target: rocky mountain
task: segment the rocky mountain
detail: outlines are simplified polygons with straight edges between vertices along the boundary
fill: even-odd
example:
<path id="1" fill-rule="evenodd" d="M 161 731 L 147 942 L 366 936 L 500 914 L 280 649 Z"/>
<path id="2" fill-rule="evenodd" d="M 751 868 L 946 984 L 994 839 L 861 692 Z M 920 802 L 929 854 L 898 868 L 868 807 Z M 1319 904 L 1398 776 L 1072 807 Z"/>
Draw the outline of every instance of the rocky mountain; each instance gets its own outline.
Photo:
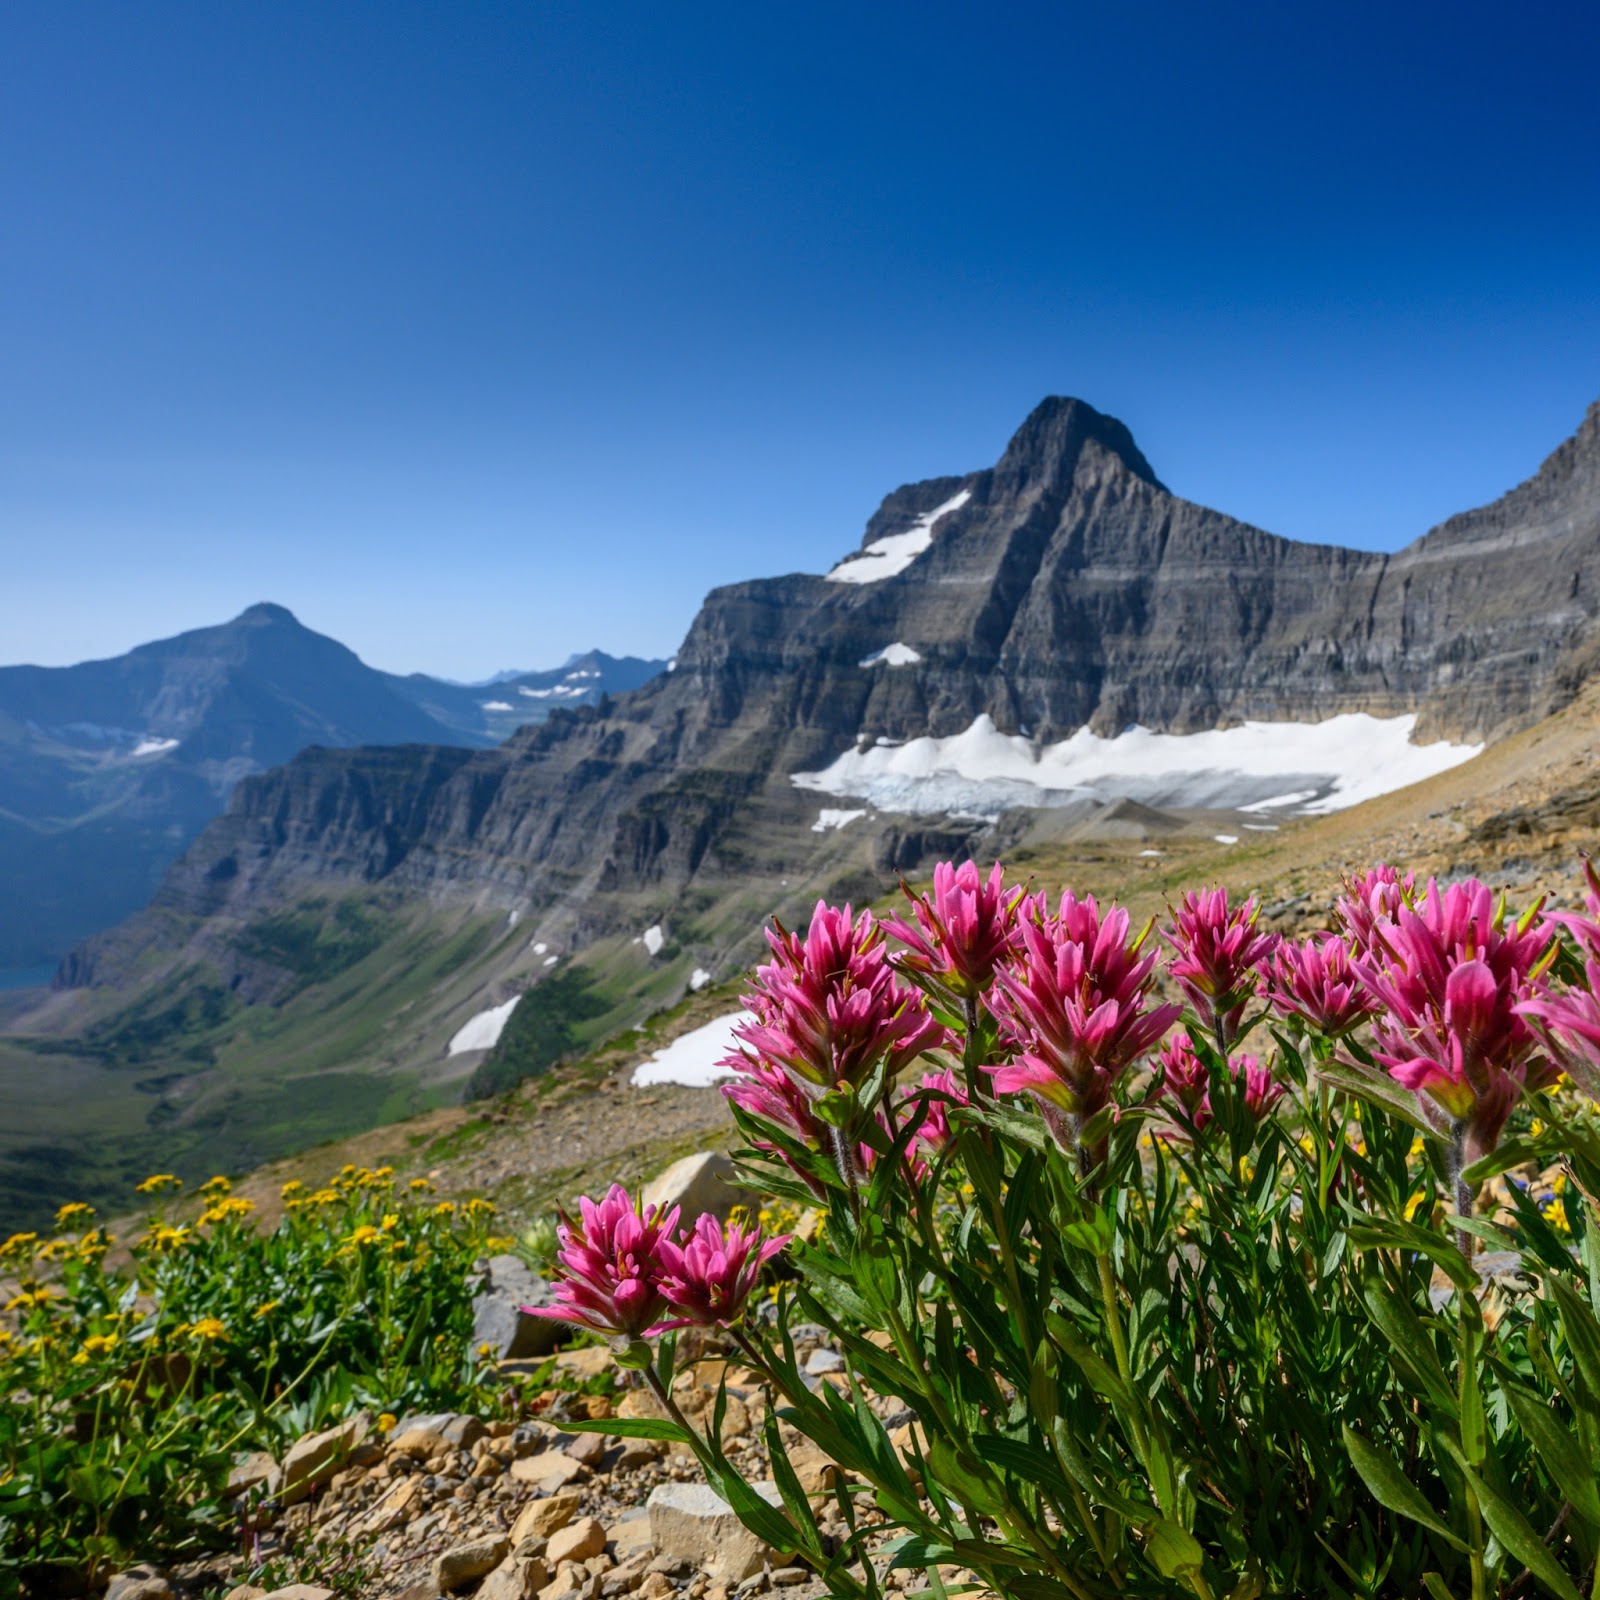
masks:
<path id="1" fill-rule="evenodd" d="M 1080 732 L 1113 736 L 1133 725 L 1180 735 L 1252 720 L 1302 724 L 1361 713 L 1360 738 L 1381 727 L 1455 740 L 1463 753 L 1570 700 L 1600 641 L 1600 588 L 1589 578 L 1600 555 L 1600 403 L 1533 477 L 1490 506 L 1454 518 L 1392 556 L 1286 540 L 1177 497 L 1163 486 L 1123 425 L 1075 399 L 1049 399 L 1028 418 L 994 468 L 896 489 L 870 519 L 860 550 L 823 576 L 797 575 L 732 584 L 709 595 L 670 671 L 620 699 L 551 718 L 488 752 L 321 750 L 241 784 L 228 811 L 166 878 L 156 904 L 191 918 L 236 917 L 315 882 L 388 883 L 427 896 L 535 910 L 565 903 L 593 933 L 607 926 L 603 894 L 675 892 L 700 876 L 736 878 L 757 835 L 769 864 L 822 848 L 814 806 L 792 780 L 868 752 L 991 734 L 1041 756 Z M 63 973 L 69 984 L 115 981 L 145 937 L 137 925 L 76 954 Z M 927 828 L 893 824 L 880 861 L 899 865 Z"/>
<path id="2" fill-rule="evenodd" d="M 53 962 L 71 945 L 133 913 L 149 900 L 165 869 L 218 813 L 241 778 L 279 766 L 309 747 L 491 745 L 521 723 L 542 721 L 552 703 L 592 703 L 606 687 L 632 687 L 658 665 L 591 654 L 550 673 L 524 674 L 490 692 L 375 671 L 340 643 L 305 628 L 285 608 L 262 603 L 224 624 L 139 647 L 124 656 L 65 668 L 0 667 L 0 905 L 0 970 Z"/>

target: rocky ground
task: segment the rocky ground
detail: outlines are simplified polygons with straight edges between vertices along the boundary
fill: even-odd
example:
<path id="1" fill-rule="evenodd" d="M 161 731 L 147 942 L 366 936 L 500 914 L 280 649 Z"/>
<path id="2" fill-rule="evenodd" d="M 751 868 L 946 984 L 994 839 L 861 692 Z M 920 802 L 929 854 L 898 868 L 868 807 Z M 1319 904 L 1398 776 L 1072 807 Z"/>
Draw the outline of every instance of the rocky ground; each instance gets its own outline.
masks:
<path id="1" fill-rule="evenodd" d="M 542 1413 L 514 1423 L 453 1414 L 376 1420 L 365 1414 L 296 1442 L 279 1462 L 260 1454 L 240 1459 L 229 1486 L 239 1508 L 242 1553 L 166 1572 L 140 1568 L 113 1578 L 107 1600 L 185 1600 L 221 1595 L 231 1600 L 329 1600 L 336 1594 L 381 1600 L 426 1600 L 459 1595 L 488 1600 L 604 1600 L 636 1594 L 648 1600 L 740 1600 L 780 1587 L 805 1600 L 823 1593 L 815 1572 L 786 1562 L 743 1529 L 682 1447 L 562 1429 L 564 1419 L 660 1415 L 649 1392 L 625 1387 L 615 1397 L 550 1388 L 528 1399 Z M 690 1419 L 704 1426 L 718 1382 L 728 1382 L 723 1444 L 750 1481 L 765 1481 L 768 1460 L 759 1435 L 767 1404 L 753 1373 L 710 1353 L 680 1375 L 676 1398 Z M 556 1359 L 557 1377 L 591 1384 L 613 1370 L 608 1350 L 585 1346 Z M 796 1435 L 786 1443 L 804 1488 L 824 1497 L 836 1469 Z M 840 1381 L 841 1359 L 812 1328 L 799 1340 L 810 1382 Z M 532 1364 L 512 1361 L 502 1367 L 510 1385 L 527 1375 Z M 823 1522 L 824 1534 L 843 1537 L 843 1525 Z"/>

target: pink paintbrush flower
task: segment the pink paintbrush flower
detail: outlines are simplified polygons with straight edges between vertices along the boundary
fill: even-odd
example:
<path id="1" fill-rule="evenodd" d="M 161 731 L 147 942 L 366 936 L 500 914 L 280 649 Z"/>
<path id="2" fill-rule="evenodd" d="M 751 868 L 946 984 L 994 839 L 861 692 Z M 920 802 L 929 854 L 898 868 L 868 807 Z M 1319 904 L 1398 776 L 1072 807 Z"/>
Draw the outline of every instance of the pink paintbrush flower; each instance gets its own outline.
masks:
<path id="1" fill-rule="evenodd" d="M 1372 953 L 1352 966 L 1382 1008 L 1374 1018 L 1375 1057 L 1397 1081 L 1415 1092 L 1435 1123 L 1456 1141 L 1465 1164 L 1492 1150 L 1520 1093 L 1546 1087 L 1557 1075 L 1522 1007 L 1545 992 L 1541 978 L 1554 928 L 1533 926 L 1536 909 L 1509 930 L 1489 889 L 1474 878 L 1443 891 L 1433 881 L 1415 906 L 1402 904 L 1393 923 L 1374 927 Z"/>
<path id="2" fill-rule="evenodd" d="M 958 1000 L 974 1000 L 990 988 L 996 968 L 1012 948 L 1017 935 L 1018 909 L 1025 895 L 1022 887 L 1005 888 L 1002 865 L 995 863 L 986 881 L 970 859 L 957 867 L 945 861 L 934 868 L 932 897 L 915 895 L 902 883 L 915 923 L 899 918 L 884 923 L 886 931 L 909 948 L 894 958 L 897 967 L 942 987 Z"/>
<path id="3" fill-rule="evenodd" d="M 1209 1072 L 1186 1033 L 1173 1034 L 1163 1045 L 1155 1088 L 1156 1098 L 1176 1102 L 1196 1130 L 1202 1130 L 1214 1119 Z M 1254 1055 L 1242 1054 L 1229 1059 L 1228 1070 L 1236 1082 L 1243 1081 L 1245 1108 L 1257 1121 L 1268 1114 L 1284 1094 L 1284 1087 Z"/>
<path id="4" fill-rule="evenodd" d="M 727 1327 L 740 1320 L 763 1265 L 788 1244 L 791 1234 L 763 1240 L 759 1229 L 745 1229 L 730 1220 L 725 1229 L 713 1216 L 703 1213 L 681 1243 L 664 1238 L 658 1248 L 661 1290 L 678 1317 L 664 1324 L 661 1331 L 690 1324 Z"/>
<path id="5" fill-rule="evenodd" d="M 948 1117 L 949 1103 L 964 1106 L 969 1104 L 967 1093 L 952 1071 L 946 1069 L 939 1072 L 924 1074 L 918 1087 L 923 1091 L 931 1091 L 928 1096 L 914 1101 L 913 1110 L 921 1113 L 911 1148 L 923 1150 L 932 1157 L 940 1154 L 950 1142 L 952 1133 Z"/>
<path id="6" fill-rule="evenodd" d="M 586 1196 L 580 1199 L 580 1222 L 564 1217 L 557 1228 L 556 1305 L 520 1308 L 527 1314 L 567 1322 L 604 1335 L 618 1343 L 629 1343 L 653 1331 L 668 1307 L 662 1288 L 662 1245 L 676 1227 L 679 1212 L 645 1208 L 617 1184 L 598 1202 Z"/>
<path id="7" fill-rule="evenodd" d="M 1351 874 L 1344 879 L 1344 892 L 1334 904 L 1334 916 L 1348 936 L 1353 953 L 1365 957 L 1372 952 L 1374 931 L 1379 926 L 1393 926 L 1401 908 L 1414 902 L 1415 874 L 1408 872 L 1402 877 L 1395 868 L 1385 863 L 1380 863 L 1368 871 Z"/>
<path id="8" fill-rule="evenodd" d="M 1230 909 L 1226 889 L 1189 892 L 1174 915 L 1173 927 L 1162 934 L 1175 953 L 1168 968 L 1202 1021 L 1224 1050 L 1237 1036 L 1245 1007 L 1256 991 L 1260 966 L 1273 954 L 1280 938 L 1256 928 L 1259 909 L 1253 897 Z"/>
<path id="9" fill-rule="evenodd" d="M 1592 1097 L 1600 1100 L 1600 880 L 1592 861 L 1586 858 L 1583 864 L 1586 887 L 1586 915 L 1578 913 L 1551 913 L 1546 922 L 1565 929 L 1577 942 L 1584 964 L 1584 984 L 1523 1002 L 1517 1009 L 1540 1024 L 1560 1065 L 1578 1086 Z"/>
<path id="10" fill-rule="evenodd" d="M 1270 967 L 1263 974 L 1259 992 L 1281 1016 L 1301 1018 L 1311 1028 L 1331 1037 L 1347 1033 L 1369 1018 L 1375 1006 L 1353 968 L 1350 946 L 1337 934 L 1325 934 L 1299 942 L 1284 940 L 1277 948 Z"/>
<path id="11" fill-rule="evenodd" d="M 1182 1012 L 1176 1004 L 1146 1006 L 1155 975 L 1157 953 L 1145 948 L 1148 931 L 1130 940 L 1128 912 L 1110 905 L 1103 918 L 1093 896 L 1081 900 L 1064 893 L 1057 916 L 1025 919 L 1018 953 L 1000 970 L 990 999 L 1004 1039 L 1017 1051 L 1012 1061 L 988 1068 L 996 1093 L 1027 1093 L 1036 1100 L 1064 1148 L 1074 1140 L 1065 1118 L 1088 1119 L 1110 1102 L 1112 1085 L 1128 1065 L 1151 1049 Z"/>
<path id="12" fill-rule="evenodd" d="M 922 1052 L 946 1042 L 946 1030 L 930 1015 L 922 994 L 898 979 L 888 961 L 880 924 L 865 910 L 854 922 L 848 905 L 839 910 L 819 901 L 805 939 L 777 925 L 767 935 L 774 959 L 757 969 L 747 1002 L 756 1019 L 734 1030 L 753 1058 L 782 1070 L 801 1093 L 814 1101 L 839 1088 L 859 1086 L 883 1063 L 891 1080 Z"/>

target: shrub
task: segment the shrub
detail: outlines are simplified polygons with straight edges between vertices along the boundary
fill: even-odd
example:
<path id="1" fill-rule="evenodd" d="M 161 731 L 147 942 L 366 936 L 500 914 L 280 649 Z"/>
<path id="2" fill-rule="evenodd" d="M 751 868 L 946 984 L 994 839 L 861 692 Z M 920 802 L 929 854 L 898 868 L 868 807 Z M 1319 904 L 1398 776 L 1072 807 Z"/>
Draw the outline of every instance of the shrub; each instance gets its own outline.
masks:
<path id="1" fill-rule="evenodd" d="M 389 1169 L 346 1168 L 319 1191 L 287 1184 L 283 1218 L 270 1232 L 257 1227 L 252 1205 L 219 1177 L 201 1188 L 202 1209 L 183 1220 L 169 1205 L 181 1185 L 163 1174 L 140 1186 L 155 1206 L 120 1267 L 109 1264 L 116 1242 L 82 1203 L 62 1207 L 53 1239 L 19 1233 L 0 1247 L 0 1270 L 19 1281 L 0 1344 L 0 1595 L 25 1576 L 41 1587 L 51 1569 L 94 1573 L 125 1561 L 225 1543 L 232 1529 L 222 1493 L 236 1450 L 273 1449 L 362 1405 L 377 1413 L 456 1408 L 482 1397 L 479 1364 L 471 1346 L 471 1268 L 484 1249 L 493 1208 L 486 1202 L 439 1202 L 424 1181 L 397 1192 Z"/>
<path id="2" fill-rule="evenodd" d="M 805 938 L 775 927 L 771 961 L 755 974 L 730 1089 L 754 1189 L 823 1212 L 826 1227 L 785 1247 L 799 1281 L 780 1290 L 773 1324 L 746 1314 L 751 1268 L 779 1242 L 701 1228 L 690 1240 L 618 1191 L 562 1228 L 569 1319 L 604 1330 L 655 1390 L 668 1420 L 594 1426 L 685 1440 L 749 1527 L 819 1569 L 833 1596 L 876 1597 L 884 1554 L 937 1595 L 968 1586 L 1026 1600 L 1132 1595 L 1511 1595 L 1535 1586 L 1568 1600 L 1593 1590 L 1600 1521 L 1600 1248 L 1595 1232 L 1600 1146 L 1592 1107 L 1553 1087 L 1562 1068 L 1591 1085 L 1600 1066 L 1600 886 L 1591 872 L 1589 918 L 1510 920 L 1478 883 L 1420 889 L 1386 869 L 1350 881 L 1338 935 L 1283 945 L 1221 891 L 1188 896 L 1159 943 L 1117 909 L 1066 896 L 1055 909 L 967 866 L 936 872 L 934 893 L 899 923 L 820 906 Z M 702 1438 L 672 1405 L 673 1327 L 685 1320 L 723 1326 L 780 1404 L 765 1429 L 781 1510 L 754 1493 L 720 1449 L 718 1420 Z M 848 1536 L 836 1548 L 785 1454 L 779 1420 L 794 1425 L 845 1470 L 834 1497 Z M 847 1382 L 808 1387 L 789 1330 L 798 1316 L 825 1327 L 847 1359 Z"/>

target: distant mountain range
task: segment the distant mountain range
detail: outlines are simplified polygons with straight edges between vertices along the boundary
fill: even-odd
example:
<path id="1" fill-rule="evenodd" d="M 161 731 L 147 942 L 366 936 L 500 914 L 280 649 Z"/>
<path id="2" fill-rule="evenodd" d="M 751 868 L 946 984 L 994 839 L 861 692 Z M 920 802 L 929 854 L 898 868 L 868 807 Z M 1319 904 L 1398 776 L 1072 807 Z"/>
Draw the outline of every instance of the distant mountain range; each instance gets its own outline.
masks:
<path id="1" fill-rule="evenodd" d="M 240 778 L 280 765 L 311 746 L 494 745 L 521 725 L 543 721 L 553 705 L 597 705 L 605 694 L 635 688 L 662 669 L 663 663 L 589 653 L 553 670 L 512 675 L 489 690 L 454 685 L 420 675 L 401 677 L 373 670 L 340 643 L 303 627 L 284 607 L 260 603 L 230 622 L 136 648 L 120 657 L 62 668 L 0 667 L 0 970 L 52 963 L 75 943 L 131 914 L 149 900 L 166 868 L 221 809 Z"/>

